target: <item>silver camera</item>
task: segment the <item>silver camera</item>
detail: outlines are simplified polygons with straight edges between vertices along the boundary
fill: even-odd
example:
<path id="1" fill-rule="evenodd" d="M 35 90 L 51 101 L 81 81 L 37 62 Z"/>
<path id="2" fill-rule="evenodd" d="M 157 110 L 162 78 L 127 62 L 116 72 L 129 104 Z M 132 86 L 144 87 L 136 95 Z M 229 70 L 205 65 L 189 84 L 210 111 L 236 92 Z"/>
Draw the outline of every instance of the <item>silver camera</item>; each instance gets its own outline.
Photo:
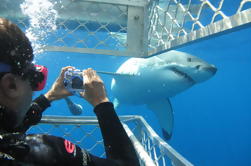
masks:
<path id="1" fill-rule="evenodd" d="M 68 91 L 74 94 L 74 93 L 79 92 L 83 92 L 84 90 L 84 82 L 83 78 L 82 73 L 80 70 L 76 69 L 69 69 L 65 72 L 64 77 L 64 85 Z"/>

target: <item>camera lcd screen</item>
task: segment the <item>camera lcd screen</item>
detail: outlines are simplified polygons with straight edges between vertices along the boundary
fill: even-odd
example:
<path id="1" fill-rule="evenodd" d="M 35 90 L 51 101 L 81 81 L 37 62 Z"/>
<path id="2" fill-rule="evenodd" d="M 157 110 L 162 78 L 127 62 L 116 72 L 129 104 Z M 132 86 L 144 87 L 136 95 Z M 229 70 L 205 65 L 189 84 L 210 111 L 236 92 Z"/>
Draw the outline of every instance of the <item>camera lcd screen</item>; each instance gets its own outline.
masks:
<path id="1" fill-rule="evenodd" d="M 75 89 L 84 89 L 83 84 L 83 80 L 78 77 L 74 77 L 72 80 L 72 88 Z"/>

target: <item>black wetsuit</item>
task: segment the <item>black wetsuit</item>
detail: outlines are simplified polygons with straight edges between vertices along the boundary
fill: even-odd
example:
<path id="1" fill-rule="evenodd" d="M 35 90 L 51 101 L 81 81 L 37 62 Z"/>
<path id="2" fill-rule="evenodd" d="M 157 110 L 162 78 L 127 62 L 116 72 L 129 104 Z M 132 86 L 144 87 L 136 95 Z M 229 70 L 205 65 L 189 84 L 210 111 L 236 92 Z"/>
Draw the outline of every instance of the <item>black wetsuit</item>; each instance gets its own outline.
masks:
<path id="1" fill-rule="evenodd" d="M 31 135 L 25 135 L 24 133 L 30 126 L 38 123 L 41 119 L 42 113 L 50 104 L 42 94 L 32 104 L 23 123 L 19 128 L 13 129 L 1 134 L 0 139 L 0 166 L 21 166 L 25 165 L 32 166 L 139 166 L 139 164 L 136 153 L 132 144 L 121 124 L 114 110 L 113 104 L 109 102 L 99 104 L 93 109 L 97 116 L 104 141 L 106 155 L 106 159 L 97 157 L 80 148 L 69 141 L 59 137 L 39 134 Z"/>

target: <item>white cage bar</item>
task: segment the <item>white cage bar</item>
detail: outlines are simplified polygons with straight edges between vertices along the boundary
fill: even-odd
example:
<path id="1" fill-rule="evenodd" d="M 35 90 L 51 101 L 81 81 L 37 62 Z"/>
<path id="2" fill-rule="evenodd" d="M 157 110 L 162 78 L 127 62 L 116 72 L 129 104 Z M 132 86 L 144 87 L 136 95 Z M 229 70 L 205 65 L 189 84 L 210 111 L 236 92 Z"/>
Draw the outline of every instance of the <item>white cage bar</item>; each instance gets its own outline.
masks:
<path id="1" fill-rule="evenodd" d="M 177 152 L 167 143 L 161 139 L 141 116 L 130 116 L 120 116 L 120 119 L 123 124 L 126 131 L 128 135 L 132 141 L 136 150 L 142 166 L 164 166 L 168 165 L 177 166 L 194 166 Z M 36 133 L 40 133 L 57 135 L 65 138 L 80 146 L 90 152 L 97 155 L 96 151 L 99 151 L 98 154 L 101 158 L 105 156 L 103 141 L 99 129 L 98 122 L 96 117 L 80 117 L 58 116 L 43 116 L 42 120 L 40 124 L 33 127 L 27 132 Z"/>

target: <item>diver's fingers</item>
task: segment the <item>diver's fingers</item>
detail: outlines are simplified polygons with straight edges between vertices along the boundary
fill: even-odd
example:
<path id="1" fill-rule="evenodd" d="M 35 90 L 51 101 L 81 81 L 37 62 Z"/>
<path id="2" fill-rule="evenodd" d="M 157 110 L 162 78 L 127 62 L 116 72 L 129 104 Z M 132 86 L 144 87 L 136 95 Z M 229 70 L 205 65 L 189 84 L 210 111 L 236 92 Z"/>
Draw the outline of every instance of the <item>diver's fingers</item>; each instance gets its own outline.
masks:
<path id="1" fill-rule="evenodd" d="M 67 70 L 71 68 L 72 69 L 76 69 L 72 66 L 66 66 L 65 68 L 64 66 L 61 70 L 60 74 L 58 78 L 59 81 L 63 81 L 64 79 L 64 74 Z"/>
<path id="2" fill-rule="evenodd" d="M 87 68 L 89 69 L 83 71 L 84 83 L 85 92 L 80 95 L 84 98 L 91 104 L 94 106 L 95 106 L 100 103 L 103 102 L 109 101 L 109 99 L 107 98 L 105 89 L 103 81 L 100 78 L 96 73 L 96 71 L 90 68 Z"/>
<path id="3" fill-rule="evenodd" d="M 89 75 L 93 81 L 96 81 L 101 82 L 99 81 L 103 82 L 95 70 L 91 68 L 88 68 L 88 71 Z"/>
<path id="4" fill-rule="evenodd" d="M 83 71 L 84 85 L 84 87 L 88 87 L 92 88 L 92 83 L 91 85 L 92 81 L 92 74 L 90 72 L 90 68 L 88 68 L 88 69 Z"/>
<path id="5" fill-rule="evenodd" d="M 88 68 L 87 71 L 89 76 L 92 81 L 95 75 L 94 74 L 94 70 L 92 68 Z"/>
<path id="6" fill-rule="evenodd" d="M 81 95 L 84 99 L 85 98 L 84 95 L 85 97 L 85 92 L 78 92 L 80 93 L 80 97 Z"/>

